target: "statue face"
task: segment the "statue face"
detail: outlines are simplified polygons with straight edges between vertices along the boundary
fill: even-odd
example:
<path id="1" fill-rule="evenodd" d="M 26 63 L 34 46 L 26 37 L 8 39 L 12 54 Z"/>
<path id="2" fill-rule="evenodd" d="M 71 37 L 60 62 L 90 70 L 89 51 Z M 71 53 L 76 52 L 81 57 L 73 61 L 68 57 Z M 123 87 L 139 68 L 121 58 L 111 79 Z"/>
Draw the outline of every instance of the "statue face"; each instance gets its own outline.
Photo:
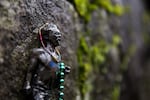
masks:
<path id="1" fill-rule="evenodd" d="M 55 47 L 60 45 L 61 41 L 61 38 L 62 34 L 61 33 L 55 24 L 51 23 L 50 23 L 46 25 L 41 31 L 43 39 L 44 42 L 45 40 L 45 43 L 51 42 L 49 43 L 51 44 Z"/>
<path id="2" fill-rule="evenodd" d="M 52 41 L 52 43 L 55 47 L 60 45 L 61 41 L 61 33 L 59 32 L 50 31 L 49 34 L 49 39 L 51 43 Z"/>

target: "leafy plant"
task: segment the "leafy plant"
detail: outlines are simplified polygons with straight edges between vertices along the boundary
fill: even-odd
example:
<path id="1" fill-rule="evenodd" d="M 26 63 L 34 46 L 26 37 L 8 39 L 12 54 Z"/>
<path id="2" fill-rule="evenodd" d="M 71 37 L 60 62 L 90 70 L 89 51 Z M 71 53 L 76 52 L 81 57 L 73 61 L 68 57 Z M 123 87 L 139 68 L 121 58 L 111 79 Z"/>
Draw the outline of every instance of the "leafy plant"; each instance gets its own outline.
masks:
<path id="1" fill-rule="evenodd" d="M 78 12 L 80 16 L 84 18 L 87 23 L 91 18 L 91 13 L 95 10 L 99 8 L 103 8 L 104 9 L 110 13 L 116 14 L 116 15 L 120 16 L 124 13 L 124 9 L 121 5 L 117 4 L 113 5 L 110 0 L 96 0 L 92 2 L 91 2 L 88 0 L 74 0 L 74 3 Z"/>

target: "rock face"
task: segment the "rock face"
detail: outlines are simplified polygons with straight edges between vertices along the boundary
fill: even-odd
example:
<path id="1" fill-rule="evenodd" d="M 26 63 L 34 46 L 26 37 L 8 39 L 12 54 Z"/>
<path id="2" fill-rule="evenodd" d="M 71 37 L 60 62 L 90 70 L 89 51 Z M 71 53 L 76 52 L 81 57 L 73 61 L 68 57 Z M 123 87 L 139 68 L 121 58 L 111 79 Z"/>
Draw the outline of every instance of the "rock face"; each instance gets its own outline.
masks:
<path id="1" fill-rule="evenodd" d="M 61 52 L 63 61 L 68 65 L 70 65 L 72 69 L 73 70 L 70 71 L 75 72 L 77 64 L 76 61 L 76 56 L 75 52 L 77 47 L 77 34 L 79 23 L 78 25 L 77 15 L 73 8 L 71 4 L 64 0 L 33 0 L 13 1 L 1 0 L 0 3 L 0 9 L 2 13 L 0 16 L 1 17 L 0 22 L 0 67 L 0 81 L 1 79 L 0 86 L 0 99 L 3 100 L 16 100 L 22 100 L 22 97 L 20 93 L 20 90 L 22 87 L 24 75 L 27 68 L 30 63 L 29 62 L 30 50 L 33 48 L 38 46 L 37 34 L 34 31 L 34 29 L 38 28 L 42 25 L 47 22 L 52 22 L 56 24 L 59 28 L 63 34 L 62 44 L 61 45 L 62 47 Z M 68 98 L 70 98 L 74 99 L 75 95 L 75 90 L 76 86 L 74 81 L 76 77 L 76 73 L 73 73 L 66 77 L 66 83 L 65 100 L 71 100 Z"/>

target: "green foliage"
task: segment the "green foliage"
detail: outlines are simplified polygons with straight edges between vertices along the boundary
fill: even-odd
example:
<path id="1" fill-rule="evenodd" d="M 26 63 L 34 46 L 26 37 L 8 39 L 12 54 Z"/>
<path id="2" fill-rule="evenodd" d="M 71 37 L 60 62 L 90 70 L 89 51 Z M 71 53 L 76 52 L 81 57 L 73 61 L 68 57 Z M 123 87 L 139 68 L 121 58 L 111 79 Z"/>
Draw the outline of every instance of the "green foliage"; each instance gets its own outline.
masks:
<path id="1" fill-rule="evenodd" d="M 97 69 L 98 69 L 100 65 L 106 61 L 106 54 L 107 54 L 109 50 L 109 46 L 104 40 L 100 40 L 97 44 L 93 45 L 90 49 L 90 57 L 92 64 L 96 70 Z"/>
<path id="2" fill-rule="evenodd" d="M 93 70 L 96 71 L 98 71 L 100 65 L 106 61 L 106 54 L 108 53 L 109 49 L 109 45 L 103 40 L 100 41 L 92 46 L 89 46 L 86 42 L 85 38 L 81 37 L 79 45 L 79 48 L 77 54 L 79 66 L 79 77 L 78 79 L 80 92 L 83 98 L 85 94 L 89 91 L 90 91 L 90 87 L 91 85 L 87 83 L 90 78 L 91 78 L 90 75 L 91 75 Z"/>
<path id="3" fill-rule="evenodd" d="M 84 37 L 81 37 L 79 44 L 79 47 L 77 53 L 79 67 L 79 71 L 78 82 L 79 88 L 81 95 L 82 98 L 84 99 L 85 94 L 90 91 L 90 87 L 91 87 L 90 83 L 87 82 L 90 80 L 92 73 L 92 72 L 96 72 L 99 71 L 106 74 L 108 72 L 108 68 L 106 67 L 101 68 L 100 66 L 106 63 L 106 58 L 109 51 L 112 46 L 116 48 L 121 41 L 120 37 L 118 35 L 114 35 L 112 39 L 112 43 L 110 44 L 106 42 L 106 41 L 102 39 L 96 43 L 91 46 L 90 44 L 87 44 L 87 42 Z M 115 5 L 112 4 L 110 0 L 95 0 L 90 2 L 90 0 L 74 0 L 74 3 L 76 7 L 76 9 L 81 17 L 87 22 L 91 19 L 91 13 L 95 10 L 99 9 L 100 8 L 105 9 L 107 12 L 120 16 L 124 13 L 124 10 L 122 6 L 117 4 Z M 113 96 L 111 96 L 115 99 L 112 100 L 116 100 L 115 98 L 117 98 L 117 89 L 118 88 L 114 89 Z M 91 42 L 89 41 L 88 41 L 89 43 Z M 87 29 L 86 31 L 88 31 Z"/>
<path id="4" fill-rule="evenodd" d="M 77 54 L 79 66 L 79 74 L 78 79 L 80 92 L 83 98 L 85 94 L 89 91 L 90 91 L 90 84 L 87 84 L 87 81 L 91 78 L 92 72 L 99 72 L 99 71 L 104 74 L 106 74 L 108 72 L 108 68 L 106 67 L 99 67 L 104 64 L 105 64 L 107 59 L 106 60 L 107 56 L 108 52 L 109 52 L 110 48 L 114 47 L 117 48 L 117 47 L 120 43 L 121 42 L 121 38 L 120 38 L 117 34 L 113 35 L 112 39 L 112 43 L 108 43 L 104 40 L 102 39 L 94 44 L 92 45 L 87 44 L 87 43 L 84 37 L 81 37 L 80 39 L 79 46 Z M 115 88 L 113 92 L 113 98 L 117 98 L 117 88 Z M 112 99 L 115 100 L 117 99 Z"/>
<path id="5" fill-rule="evenodd" d="M 111 100 L 119 100 L 120 90 L 120 86 L 116 85 L 118 86 L 114 86 L 112 93 L 112 96 Z"/>
<path id="6" fill-rule="evenodd" d="M 101 7 L 105 9 L 109 12 L 117 15 L 120 16 L 124 13 L 124 9 L 121 5 L 117 4 L 113 5 L 110 0 L 96 0 L 95 3 L 97 4 Z"/>
<path id="7" fill-rule="evenodd" d="M 99 8 L 101 8 L 105 9 L 110 13 L 117 14 L 115 15 L 121 16 L 124 12 L 124 8 L 120 5 L 119 4 L 113 5 L 110 0 L 96 0 L 93 2 L 92 3 L 88 0 L 74 0 L 75 5 L 77 10 L 81 17 L 82 17 L 86 20 L 84 21 L 89 21 L 91 18 L 91 13 L 95 10 Z"/>
<path id="8" fill-rule="evenodd" d="M 123 15 L 124 11 L 125 12 L 123 7 L 121 5 L 117 4 L 118 5 L 115 5 L 113 9 L 113 13 L 119 16 Z"/>
<path id="9" fill-rule="evenodd" d="M 112 5 L 110 0 L 96 0 L 95 3 L 96 4 L 100 6 L 101 7 L 102 7 L 110 12 L 113 12 L 113 5 Z"/>
<path id="10" fill-rule="evenodd" d="M 115 36 L 114 34 L 112 38 L 113 46 L 116 46 L 120 44 L 121 40 L 120 35 L 119 37 L 116 33 Z"/>
<path id="11" fill-rule="evenodd" d="M 136 46 L 134 44 L 130 44 L 129 49 L 128 47 L 127 52 L 123 59 L 121 66 L 121 71 L 123 72 L 127 70 L 128 63 L 130 62 L 130 58 L 132 57 L 136 50 Z"/>
<path id="12" fill-rule="evenodd" d="M 88 90 L 89 92 L 89 84 L 87 84 L 88 77 L 89 77 L 92 71 L 92 69 L 89 57 L 88 57 L 90 52 L 89 51 L 89 46 L 87 44 L 85 39 L 83 38 L 80 39 L 80 40 L 78 52 L 77 52 L 79 67 L 79 77 L 78 79 L 80 92 L 83 98 L 84 96 L 84 95 Z"/>
<path id="13" fill-rule="evenodd" d="M 91 12 L 96 9 L 97 9 L 97 6 L 96 6 L 92 4 L 90 4 L 89 0 L 74 0 L 76 7 L 77 10 L 80 15 L 87 21 L 89 21 L 91 16 Z"/>
<path id="14" fill-rule="evenodd" d="M 83 63 L 83 65 L 80 65 L 79 68 L 79 87 L 82 97 L 84 97 L 84 95 L 90 90 L 89 86 L 90 88 L 90 84 L 87 83 L 87 82 L 92 71 L 91 65 L 88 63 Z"/>
<path id="15" fill-rule="evenodd" d="M 82 53 L 87 54 L 88 54 L 88 46 L 84 38 L 82 37 L 80 41 L 80 46 L 79 47 L 82 51 Z"/>

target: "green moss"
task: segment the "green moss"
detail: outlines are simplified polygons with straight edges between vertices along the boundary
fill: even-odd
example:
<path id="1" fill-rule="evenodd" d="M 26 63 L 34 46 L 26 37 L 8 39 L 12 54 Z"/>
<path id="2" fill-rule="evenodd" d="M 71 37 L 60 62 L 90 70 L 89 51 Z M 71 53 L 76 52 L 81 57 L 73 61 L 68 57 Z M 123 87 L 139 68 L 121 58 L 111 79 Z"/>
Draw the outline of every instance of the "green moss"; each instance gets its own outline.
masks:
<path id="1" fill-rule="evenodd" d="M 88 43 L 87 45 L 85 38 L 84 40 L 83 36 L 80 40 L 78 52 L 77 52 L 79 67 L 79 73 L 78 80 L 80 92 L 82 96 L 82 98 L 84 98 L 84 94 L 85 95 L 88 90 L 89 92 L 89 84 L 87 84 L 87 80 L 88 80 L 90 75 L 92 71 L 91 63 L 89 57 L 89 52 L 90 54 L 89 49 Z"/>
<path id="2" fill-rule="evenodd" d="M 124 9 L 121 5 L 117 4 L 118 5 L 115 5 L 113 9 L 113 13 L 119 16 L 123 15 L 124 11 Z"/>
<path id="3" fill-rule="evenodd" d="M 95 3 L 96 4 L 110 12 L 113 12 L 113 5 L 112 5 L 110 0 L 96 0 Z"/>
<path id="4" fill-rule="evenodd" d="M 112 46 L 116 48 L 120 44 L 121 40 L 121 38 L 117 35 L 115 34 L 112 38 L 112 43 L 108 43 L 104 40 L 102 39 L 96 43 L 91 46 L 89 43 L 88 45 L 84 37 L 81 37 L 77 54 L 78 62 L 79 66 L 79 70 L 78 81 L 79 89 L 82 99 L 84 99 L 85 94 L 89 92 L 90 90 L 91 84 L 87 82 L 90 80 L 90 79 L 93 72 L 100 72 L 104 74 L 107 74 L 108 72 L 108 68 L 104 66 L 102 67 L 104 68 L 100 67 L 105 64 L 107 59 L 107 55 L 109 51 Z M 112 4 L 110 0 L 95 0 L 94 2 L 90 2 L 90 0 L 74 0 L 74 3 L 79 14 L 87 23 L 91 18 L 91 14 L 94 10 L 101 9 L 101 8 L 106 10 L 107 12 L 120 16 L 124 13 L 124 10 L 122 6 L 117 4 L 115 5 Z M 116 99 L 119 94 L 117 86 L 113 91 L 112 94 L 112 99 L 114 100 L 118 100 Z M 90 41 L 87 42 L 90 43 Z M 87 29 L 86 31 L 88 31 Z"/>
<path id="5" fill-rule="evenodd" d="M 121 37 L 119 35 L 115 34 L 115 36 L 114 34 L 112 38 L 113 46 L 116 46 L 120 44 L 121 42 Z"/>
<path id="6" fill-rule="evenodd" d="M 91 90 L 91 86 L 88 82 L 87 84 L 88 81 L 91 77 L 93 71 L 96 72 L 99 70 L 99 66 L 105 62 L 106 60 L 106 54 L 108 53 L 109 49 L 109 45 L 103 40 L 100 41 L 92 46 L 89 46 L 86 42 L 85 38 L 81 37 L 78 50 L 77 54 L 79 66 L 79 75 L 78 77 L 79 89 L 83 99 L 85 95 L 85 94 Z M 107 67 L 105 70 L 105 73 L 107 73 Z"/>
<path id="7" fill-rule="evenodd" d="M 120 85 L 119 87 L 118 85 L 114 87 L 112 92 L 112 96 L 111 100 L 119 100 L 120 90 Z"/>
<path id="8" fill-rule="evenodd" d="M 110 0 L 96 0 L 95 3 L 96 4 L 100 7 L 101 7 L 105 9 L 109 12 L 115 14 L 119 16 L 123 15 L 124 11 L 124 9 L 121 5 L 117 4 L 113 5 Z"/>
<path id="9" fill-rule="evenodd" d="M 106 58 L 106 54 L 107 54 L 109 50 L 109 46 L 104 40 L 100 40 L 100 41 L 91 47 L 90 48 L 90 57 L 92 64 L 93 66 L 94 64 L 94 68 L 97 69 L 101 64 L 105 62 Z"/>
<path id="10" fill-rule="evenodd" d="M 85 37 L 81 37 L 80 41 L 77 55 L 78 59 L 79 67 L 79 74 L 78 79 L 79 85 L 79 89 L 82 96 L 84 99 L 85 94 L 90 91 L 90 88 L 88 88 L 92 85 L 88 84 L 87 85 L 87 81 L 93 76 L 91 76 L 93 72 L 96 73 L 107 74 L 108 72 L 108 67 L 104 66 L 107 63 L 109 63 L 107 57 L 108 52 L 112 49 L 110 48 L 117 48 L 118 46 L 121 42 L 121 37 L 119 35 L 115 34 L 112 37 L 112 42 L 110 43 L 107 42 L 103 39 L 101 39 L 97 42 L 91 45 L 87 44 Z M 114 88 L 112 96 L 113 100 L 116 100 L 118 92 L 117 94 L 117 88 Z M 132 52 L 132 49 L 129 51 Z M 89 40 L 88 43 L 90 42 Z"/>
<path id="11" fill-rule="evenodd" d="M 97 6 L 90 4 L 89 0 L 74 0 L 76 7 L 77 10 L 80 16 L 81 16 L 87 21 L 89 21 L 91 17 L 91 12 L 96 9 L 97 9 Z"/>
<path id="12" fill-rule="evenodd" d="M 91 13 L 95 10 L 99 8 L 102 8 L 106 10 L 110 13 L 116 14 L 116 15 L 120 16 L 124 13 L 124 9 L 121 5 L 117 4 L 113 5 L 110 0 L 96 0 L 92 2 L 91 2 L 88 0 L 74 0 L 74 3 L 78 12 L 80 16 L 84 18 L 87 23 L 91 18 Z"/>
<path id="13" fill-rule="evenodd" d="M 127 70 L 128 63 L 129 63 L 131 56 L 133 56 L 133 54 L 134 54 L 136 50 L 136 46 L 133 44 L 132 43 L 129 47 L 127 52 L 123 59 L 121 67 L 121 71 L 123 72 Z"/>
<path id="14" fill-rule="evenodd" d="M 87 54 L 88 54 L 88 46 L 84 38 L 81 38 L 80 41 L 80 46 L 79 47 L 82 51 L 82 53 Z"/>

